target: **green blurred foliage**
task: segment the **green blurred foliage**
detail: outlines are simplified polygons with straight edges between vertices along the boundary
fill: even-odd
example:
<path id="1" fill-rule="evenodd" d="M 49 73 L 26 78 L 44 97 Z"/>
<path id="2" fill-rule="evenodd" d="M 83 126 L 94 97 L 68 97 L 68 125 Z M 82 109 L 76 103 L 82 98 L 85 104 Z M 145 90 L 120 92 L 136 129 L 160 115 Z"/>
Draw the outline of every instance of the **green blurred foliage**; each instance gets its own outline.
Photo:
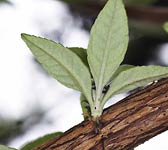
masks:
<path id="1" fill-rule="evenodd" d="M 21 127 L 23 122 L 21 121 L 12 120 L 8 119 L 2 119 L 1 117 L 0 122 L 0 144 L 7 144 L 8 141 L 12 139 L 18 135 L 22 133 Z"/>
<path id="2" fill-rule="evenodd" d="M 0 145 L 0 150 L 15 150 L 17 149 L 12 148 L 2 145 Z"/>
<path id="3" fill-rule="evenodd" d="M 0 0 L 0 3 L 11 3 L 7 0 Z"/>
<path id="4" fill-rule="evenodd" d="M 25 115 L 24 117 L 19 119 L 5 118 L 0 115 L 0 144 L 6 145 L 10 141 L 19 136 L 20 135 L 22 135 L 33 126 L 40 123 L 46 112 L 39 107 L 34 106 L 34 107 L 29 114 Z"/>
<path id="5" fill-rule="evenodd" d="M 164 30 L 168 33 L 168 22 L 165 22 L 163 25 Z"/>
<path id="6" fill-rule="evenodd" d="M 36 147 L 42 144 L 43 143 L 48 141 L 59 136 L 63 134 L 62 132 L 54 132 L 56 133 L 52 133 L 39 138 L 29 143 L 28 143 L 19 150 L 32 150 Z"/>

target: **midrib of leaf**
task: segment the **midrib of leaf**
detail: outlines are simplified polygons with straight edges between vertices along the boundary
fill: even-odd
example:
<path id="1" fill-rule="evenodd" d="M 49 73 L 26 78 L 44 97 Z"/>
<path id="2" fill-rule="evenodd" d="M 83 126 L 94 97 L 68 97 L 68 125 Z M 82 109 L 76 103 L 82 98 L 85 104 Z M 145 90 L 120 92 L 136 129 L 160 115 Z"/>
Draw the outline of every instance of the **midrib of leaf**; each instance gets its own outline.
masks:
<path id="1" fill-rule="evenodd" d="M 65 68 L 68 73 L 73 77 L 73 82 L 74 80 L 76 84 L 77 82 L 77 84 L 82 91 L 83 92 L 85 93 L 85 89 L 84 91 L 85 88 L 82 86 L 80 85 L 82 85 L 80 81 L 77 80 L 71 71 L 58 60 L 55 59 L 52 55 L 48 53 L 40 47 L 32 42 L 30 41 L 32 40 L 29 40 L 26 38 L 30 43 L 38 48 L 43 52 L 48 55 L 52 58 L 54 59 L 52 60 L 54 60 L 62 66 L 64 67 L 62 68 Z M 86 95 L 88 94 L 85 94 L 85 95 L 90 103 L 93 101 Z"/>
<path id="2" fill-rule="evenodd" d="M 152 79 L 154 82 L 155 79 L 165 77 L 167 75 L 168 77 L 168 74 L 165 74 L 158 77 L 159 76 L 156 76 L 152 77 L 139 80 L 132 82 L 126 85 L 115 91 L 111 94 L 107 94 L 104 98 L 102 103 L 103 107 L 104 105 L 109 98 L 113 95 L 117 94 L 121 94 L 116 92 L 120 91 L 126 87 L 131 86 L 129 85 L 134 84 L 138 82 L 143 82 L 145 80 L 150 80 L 150 78 L 152 83 Z M 146 84 L 147 84 L 147 83 L 146 82 Z M 143 85 L 142 84 L 142 86 L 143 86 Z M 110 89 L 109 88 L 109 90 L 110 90 Z"/>
<path id="3" fill-rule="evenodd" d="M 98 88 L 96 96 L 96 100 L 100 100 L 98 99 L 100 98 L 102 93 L 102 88 L 106 85 L 103 85 L 103 80 L 105 72 L 105 70 L 108 58 L 108 49 L 107 48 L 110 42 L 111 42 L 111 38 L 112 34 L 111 35 L 112 30 L 109 30 L 108 39 L 106 41 L 105 51 L 104 49 L 105 52 L 103 54 L 103 62 L 101 66 L 100 75 L 98 82 L 98 86 L 97 90 Z M 113 14 L 111 19 L 111 23 L 115 15 L 115 11 L 114 10 L 115 10 L 117 1 L 115 1 L 114 8 L 113 12 L 111 13 Z M 105 60 L 107 61 L 104 61 Z"/>

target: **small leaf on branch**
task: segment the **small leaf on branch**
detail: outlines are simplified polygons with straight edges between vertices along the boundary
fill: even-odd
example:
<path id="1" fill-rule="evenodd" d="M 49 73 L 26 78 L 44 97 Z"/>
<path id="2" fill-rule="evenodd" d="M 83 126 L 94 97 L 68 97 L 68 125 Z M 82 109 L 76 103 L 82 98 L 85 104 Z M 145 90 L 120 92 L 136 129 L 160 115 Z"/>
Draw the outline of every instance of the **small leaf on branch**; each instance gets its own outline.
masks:
<path id="1" fill-rule="evenodd" d="M 113 79 L 117 77 L 122 71 L 125 71 L 134 67 L 136 66 L 131 65 L 127 65 L 126 64 L 119 66 L 119 67 L 114 74 L 112 78 Z"/>
<path id="2" fill-rule="evenodd" d="M 97 92 L 96 90 L 97 99 L 99 99 L 101 95 L 103 88 L 109 81 L 119 66 L 121 62 L 122 62 L 127 49 L 128 41 L 128 29 L 126 13 L 124 7 L 122 0 L 109 0 L 102 11 L 101 11 L 92 28 L 91 31 L 90 39 L 87 52 L 88 54 L 88 60 L 91 70 L 93 77 L 95 81 Z"/>
<path id="3" fill-rule="evenodd" d="M 91 79 L 90 74 L 88 69 L 77 55 L 68 49 L 62 46 L 62 45 L 46 39 L 25 34 L 22 34 L 22 38 L 35 56 L 36 58 L 49 73 L 51 75 L 60 82 L 66 86 L 73 89 L 81 91 L 87 98 L 91 106 L 92 101 L 91 94 Z"/>
<path id="4" fill-rule="evenodd" d="M 73 47 L 69 48 L 67 49 L 69 49 L 77 55 L 79 56 L 79 57 L 88 68 L 89 68 L 89 65 L 87 59 L 87 50 L 83 48 Z"/>
<path id="5" fill-rule="evenodd" d="M 112 85 L 111 83 L 110 88 L 109 90 L 105 96 L 103 100 L 103 104 L 112 96 L 116 94 L 118 94 L 122 93 L 127 92 L 141 86 L 145 86 L 147 84 L 151 82 L 159 79 L 168 77 L 168 67 L 154 66 L 143 66 L 141 67 L 135 67 L 122 72 L 114 79 L 113 80 Z"/>

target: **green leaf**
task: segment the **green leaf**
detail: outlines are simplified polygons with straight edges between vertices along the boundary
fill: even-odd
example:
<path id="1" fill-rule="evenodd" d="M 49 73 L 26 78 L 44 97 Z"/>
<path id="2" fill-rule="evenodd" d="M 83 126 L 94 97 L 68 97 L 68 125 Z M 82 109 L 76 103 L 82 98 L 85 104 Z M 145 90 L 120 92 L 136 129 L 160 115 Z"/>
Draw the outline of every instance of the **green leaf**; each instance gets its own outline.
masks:
<path id="1" fill-rule="evenodd" d="M 132 68 L 136 66 L 131 65 L 127 65 L 125 64 L 120 66 L 119 67 L 114 74 L 112 78 L 113 80 L 115 78 L 122 72 Z"/>
<path id="2" fill-rule="evenodd" d="M 164 30 L 167 32 L 168 32 L 168 22 L 165 22 L 163 25 Z"/>
<path id="3" fill-rule="evenodd" d="M 128 43 L 128 27 L 126 14 L 122 0 L 109 0 L 102 11 L 101 11 L 92 28 L 91 33 L 88 49 L 87 51 L 88 55 L 88 60 L 91 70 L 93 77 L 95 81 L 97 91 L 96 96 L 98 100 L 101 96 L 101 95 L 103 88 L 109 81 L 123 60 L 124 56 L 125 55 Z"/>
<path id="4" fill-rule="evenodd" d="M 63 134 L 62 132 L 58 132 L 50 134 L 49 134 L 35 140 L 27 144 L 20 149 L 23 150 L 32 150 L 36 147 L 44 143 L 45 142 L 46 142 L 54 138 Z"/>
<path id="5" fill-rule="evenodd" d="M 88 102 L 85 96 L 81 93 L 80 100 L 80 102 L 83 114 L 84 120 L 89 120 L 87 119 L 91 118 L 91 110 Z"/>
<path id="6" fill-rule="evenodd" d="M 112 96 L 116 94 L 118 94 L 122 93 L 127 92 L 141 86 L 143 86 L 149 83 L 150 82 L 163 78 L 168 77 L 168 67 L 154 66 L 143 66 L 141 67 L 135 67 L 122 72 L 115 78 L 110 86 L 110 88 L 106 94 L 103 100 L 102 106 L 103 105 L 104 105 L 107 100 Z"/>
<path id="7" fill-rule="evenodd" d="M 77 55 L 88 68 L 89 68 L 89 65 L 87 59 L 87 50 L 83 48 L 73 47 L 69 48 L 67 49 L 69 49 Z"/>
<path id="8" fill-rule="evenodd" d="M 105 86 L 104 91 L 105 94 L 108 90 L 110 85 L 113 81 L 114 77 L 115 78 L 122 72 L 132 68 L 136 66 L 131 65 L 123 64 L 125 65 L 120 65 L 119 67 L 114 74 L 111 79 L 109 83 Z"/>
<path id="9" fill-rule="evenodd" d="M 11 3 L 7 0 L 0 0 L 0 3 Z"/>
<path id="10" fill-rule="evenodd" d="M 0 150 L 15 150 L 17 149 L 12 148 L 2 145 L 0 145 Z"/>
<path id="11" fill-rule="evenodd" d="M 62 46 L 62 45 L 46 39 L 25 34 L 21 34 L 22 38 L 35 56 L 36 58 L 49 73 L 51 75 L 60 82 L 66 86 L 73 89 L 81 91 L 86 96 L 88 101 L 89 101 L 90 105 L 92 105 L 91 90 L 91 80 L 90 73 L 88 69 L 83 63 L 78 56 L 68 49 Z"/>

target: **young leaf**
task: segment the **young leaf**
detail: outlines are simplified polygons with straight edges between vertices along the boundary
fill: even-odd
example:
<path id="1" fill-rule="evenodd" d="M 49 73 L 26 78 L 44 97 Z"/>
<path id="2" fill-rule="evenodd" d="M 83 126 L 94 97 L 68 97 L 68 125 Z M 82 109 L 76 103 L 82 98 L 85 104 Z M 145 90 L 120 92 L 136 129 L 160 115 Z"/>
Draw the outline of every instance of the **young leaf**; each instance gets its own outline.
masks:
<path id="1" fill-rule="evenodd" d="M 107 92 L 109 89 L 110 85 L 113 81 L 113 79 L 115 79 L 121 72 L 125 71 L 134 67 L 135 66 L 129 65 L 123 64 L 125 65 L 120 65 L 119 67 L 114 74 L 110 80 L 110 81 L 104 88 L 103 92 L 106 93 L 107 93 Z"/>
<path id="2" fill-rule="evenodd" d="M 85 96 L 81 93 L 80 100 L 80 102 L 83 114 L 84 120 L 88 120 L 91 116 L 91 110 L 88 102 Z"/>
<path id="3" fill-rule="evenodd" d="M 87 59 L 87 50 L 83 48 L 73 47 L 69 48 L 67 49 L 69 49 L 77 55 L 78 55 L 85 65 L 89 68 L 89 65 Z"/>
<path id="4" fill-rule="evenodd" d="M 20 149 L 21 150 L 32 150 L 36 147 L 47 141 L 51 140 L 51 139 L 61 135 L 64 133 L 61 132 L 57 132 L 55 133 L 49 134 L 35 140 L 27 144 Z"/>
<path id="5" fill-rule="evenodd" d="M 37 59 L 42 65 L 53 77 L 66 86 L 80 91 L 86 96 L 90 104 L 92 103 L 91 92 L 91 79 L 90 74 L 88 69 L 83 63 L 78 56 L 68 49 L 62 46 L 62 45 L 46 39 L 25 34 L 21 34 L 22 38 L 30 49 Z"/>
<path id="6" fill-rule="evenodd" d="M 131 65 L 127 65 L 125 64 L 120 66 L 119 67 L 114 74 L 112 78 L 113 80 L 115 78 L 122 72 L 132 68 L 136 66 Z"/>
<path id="7" fill-rule="evenodd" d="M 110 86 L 110 88 L 106 94 L 103 100 L 102 106 L 103 105 L 104 105 L 107 100 L 113 95 L 125 92 L 127 92 L 141 86 L 143 86 L 150 82 L 163 78 L 168 77 L 168 67 L 154 66 L 144 66 L 140 67 L 135 67 L 122 72 L 115 78 Z"/>
<path id="8" fill-rule="evenodd" d="M 103 87 L 106 85 L 123 60 L 124 56 L 125 55 L 128 43 L 128 30 L 127 19 L 124 7 L 122 0 L 108 0 L 108 1 L 104 8 L 100 13 L 92 28 L 91 33 L 90 39 L 87 52 L 88 54 L 88 60 L 94 80 L 95 80 L 97 92 L 97 98 L 95 99 L 99 99 L 101 95 Z"/>
<path id="9" fill-rule="evenodd" d="M 0 145 L 0 150 L 15 150 L 17 149 L 12 148 L 2 145 Z"/>

